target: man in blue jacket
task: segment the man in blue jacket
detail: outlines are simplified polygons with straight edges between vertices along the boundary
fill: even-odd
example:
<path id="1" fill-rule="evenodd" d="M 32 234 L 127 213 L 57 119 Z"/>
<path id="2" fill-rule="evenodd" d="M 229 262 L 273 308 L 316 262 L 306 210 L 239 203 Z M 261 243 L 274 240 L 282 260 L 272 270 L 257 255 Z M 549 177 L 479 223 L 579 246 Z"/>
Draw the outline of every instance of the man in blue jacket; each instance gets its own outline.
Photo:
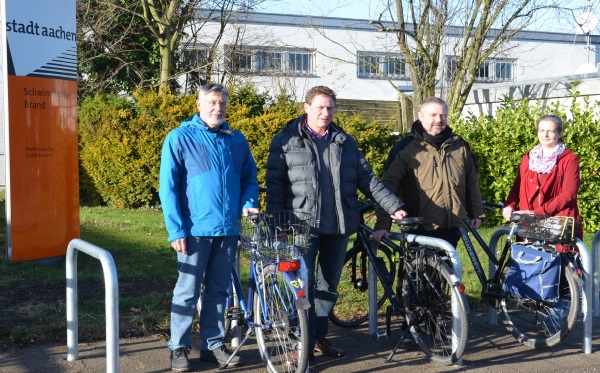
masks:
<path id="1" fill-rule="evenodd" d="M 228 91 L 220 84 L 209 84 L 200 89 L 197 104 L 199 113 L 190 118 L 168 134 L 163 144 L 160 171 L 160 189 L 159 194 L 171 246 L 177 252 L 179 277 L 174 290 L 171 309 L 171 339 L 168 345 L 171 356 L 171 368 L 175 371 L 188 371 L 190 367 L 188 357 L 191 347 L 191 329 L 202 281 L 204 285 L 200 318 L 200 360 L 224 364 L 231 354 L 223 344 L 224 333 L 223 316 L 228 286 L 231 280 L 231 271 L 227 270 L 233 266 L 239 232 L 238 220 L 241 213 L 257 212 L 258 186 L 256 175 L 256 166 L 247 141 L 241 133 L 231 130 L 224 120 L 229 97 Z M 228 364 L 232 366 L 241 364 L 237 356 Z"/>

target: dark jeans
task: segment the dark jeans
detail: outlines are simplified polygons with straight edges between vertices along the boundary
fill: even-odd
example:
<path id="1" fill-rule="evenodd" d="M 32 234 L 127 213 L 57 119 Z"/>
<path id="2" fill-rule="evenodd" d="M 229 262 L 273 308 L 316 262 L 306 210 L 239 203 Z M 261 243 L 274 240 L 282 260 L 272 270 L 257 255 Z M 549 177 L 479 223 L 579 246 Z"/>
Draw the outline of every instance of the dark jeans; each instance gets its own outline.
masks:
<path id="1" fill-rule="evenodd" d="M 452 246 L 456 248 L 461 237 L 459 228 L 452 228 L 432 230 L 425 230 L 421 225 L 415 230 L 408 233 L 417 235 L 421 235 L 435 238 L 439 238 L 444 240 L 451 244 Z"/>
<path id="2" fill-rule="evenodd" d="M 338 295 L 337 289 L 340 279 L 348 243 L 348 236 L 344 235 L 332 235 L 320 234 L 319 236 L 311 239 L 308 251 L 304 256 L 307 269 L 307 282 L 308 296 L 311 306 L 308 311 L 309 315 L 309 347 L 314 347 L 315 341 L 320 339 L 326 336 L 328 332 L 328 316 L 337 301 Z"/>

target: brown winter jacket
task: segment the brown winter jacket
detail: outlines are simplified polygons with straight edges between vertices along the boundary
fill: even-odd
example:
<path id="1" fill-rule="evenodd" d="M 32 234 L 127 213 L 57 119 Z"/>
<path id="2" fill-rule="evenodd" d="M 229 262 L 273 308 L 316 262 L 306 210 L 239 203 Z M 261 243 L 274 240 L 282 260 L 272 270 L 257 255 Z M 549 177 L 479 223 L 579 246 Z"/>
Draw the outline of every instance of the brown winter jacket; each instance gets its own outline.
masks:
<path id="1" fill-rule="evenodd" d="M 421 216 L 425 222 L 422 226 L 427 230 L 454 228 L 464 226 L 467 215 L 470 219 L 483 217 L 483 205 L 479 185 L 475 159 L 466 142 L 458 135 L 454 133 L 438 149 L 413 130 L 401 141 L 403 148 L 398 150 L 389 167 L 382 176 L 382 181 L 386 187 L 392 191 L 406 203 L 405 210 L 411 216 Z M 375 230 L 384 229 L 389 231 L 391 224 L 390 217 L 379 210 Z"/>

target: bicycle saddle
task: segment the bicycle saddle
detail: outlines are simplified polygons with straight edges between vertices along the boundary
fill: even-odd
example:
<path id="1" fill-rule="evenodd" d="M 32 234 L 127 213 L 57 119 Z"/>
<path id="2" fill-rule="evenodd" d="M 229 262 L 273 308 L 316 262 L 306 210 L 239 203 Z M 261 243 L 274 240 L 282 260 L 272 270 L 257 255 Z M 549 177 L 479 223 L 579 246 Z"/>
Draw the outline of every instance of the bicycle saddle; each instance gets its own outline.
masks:
<path id="1" fill-rule="evenodd" d="M 408 217 L 398 220 L 394 219 L 394 221 L 397 225 L 402 226 L 406 226 L 422 224 L 425 220 L 421 217 Z"/>

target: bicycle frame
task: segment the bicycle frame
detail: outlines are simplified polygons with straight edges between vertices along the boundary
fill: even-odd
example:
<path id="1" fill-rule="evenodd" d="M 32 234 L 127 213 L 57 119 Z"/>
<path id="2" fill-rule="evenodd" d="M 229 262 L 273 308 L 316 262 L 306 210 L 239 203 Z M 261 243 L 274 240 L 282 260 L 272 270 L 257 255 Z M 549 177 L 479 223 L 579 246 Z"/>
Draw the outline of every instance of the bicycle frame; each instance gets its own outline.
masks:
<path id="1" fill-rule="evenodd" d="M 459 227 L 460 231 L 461 237 L 473 266 L 478 279 L 482 286 L 482 294 L 487 295 L 497 291 L 497 289 L 492 289 L 497 282 L 501 273 L 498 269 L 505 263 L 507 254 L 509 249 L 509 243 L 507 242 L 502 252 L 500 259 L 497 258 L 495 253 L 492 252 L 477 230 L 472 227 L 469 219 L 467 218 L 465 222 L 466 227 Z M 487 256 L 489 260 L 495 267 L 495 271 L 493 281 L 489 282 L 478 255 L 466 229 L 474 236 L 474 237 Z"/>

